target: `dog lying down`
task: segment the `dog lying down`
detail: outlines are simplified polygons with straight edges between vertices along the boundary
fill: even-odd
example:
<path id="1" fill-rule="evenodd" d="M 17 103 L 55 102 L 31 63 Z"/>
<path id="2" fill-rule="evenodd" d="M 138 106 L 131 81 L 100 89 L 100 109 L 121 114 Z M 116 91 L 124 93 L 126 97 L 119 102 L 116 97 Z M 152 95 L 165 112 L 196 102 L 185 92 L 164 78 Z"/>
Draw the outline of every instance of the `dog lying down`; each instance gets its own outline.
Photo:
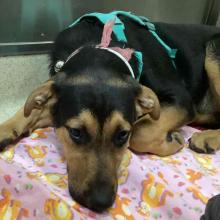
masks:
<path id="1" fill-rule="evenodd" d="M 8 145 L 27 132 L 39 128 L 50 126 L 54 126 L 58 137 L 63 145 L 68 168 L 68 179 L 69 191 L 74 200 L 95 211 L 102 212 L 113 204 L 117 189 L 117 171 L 124 153 L 127 148 L 139 153 L 150 153 L 162 156 L 174 154 L 182 148 L 184 141 L 177 129 L 191 122 L 201 125 L 218 127 L 220 106 L 220 29 L 216 27 L 193 25 L 178 25 L 163 23 L 151 23 L 145 18 L 126 12 L 120 11 L 107 14 L 94 13 L 83 16 L 58 35 L 51 56 L 50 74 L 51 78 L 32 92 L 23 107 L 11 118 L 0 126 L 0 149 L 2 150 Z M 193 150 L 200 153 L 213 153 L 220 148 L 220 130 L 207 130 L 193 135 L 189 147 Z"/>

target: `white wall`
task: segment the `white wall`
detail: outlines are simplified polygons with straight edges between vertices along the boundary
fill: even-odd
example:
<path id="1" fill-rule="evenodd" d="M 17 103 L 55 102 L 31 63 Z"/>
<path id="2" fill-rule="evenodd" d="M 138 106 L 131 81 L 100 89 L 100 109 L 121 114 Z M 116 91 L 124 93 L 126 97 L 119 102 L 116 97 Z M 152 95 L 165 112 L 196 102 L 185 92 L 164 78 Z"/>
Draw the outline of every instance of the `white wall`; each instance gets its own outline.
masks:
<path id="1" fill-rule="evenodd" d="M 24 103 L 27 97 L 33 89 L 48 78 L 48 59 L 47 55 L 33 55 L 29 56 L 25 56 L 5 57 L 0 57 L 0 123 L 16 112 Z"/>

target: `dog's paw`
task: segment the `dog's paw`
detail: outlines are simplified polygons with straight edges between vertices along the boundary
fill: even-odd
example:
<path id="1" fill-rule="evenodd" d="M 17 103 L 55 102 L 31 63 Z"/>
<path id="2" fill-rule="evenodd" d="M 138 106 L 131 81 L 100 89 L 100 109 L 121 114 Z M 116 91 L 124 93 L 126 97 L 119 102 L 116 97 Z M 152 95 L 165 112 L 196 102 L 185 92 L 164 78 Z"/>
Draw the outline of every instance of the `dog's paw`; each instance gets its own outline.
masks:
<path id="1" fill-rule="evenodd" d="M 212 154 L 216 151 L 220 149 L 220 134 L 219 130 L 205 130 L 205 131 L 194 133 L 189 142 L 189 148 L 194 151 L 198 153 L 203 153 Z"/>
<path id="2" fill-rule="evenodd" d="M 5 148 L 6 147 L 14 142 L 14 141 L 16 137 L 15 132 L 14 133 L 13 129 L 9 129 L 4 126 L 0 126 L 0 152 L 4 150 Z"/>
<path id="3" fill-rule="evenodd" d="M 174 132 L 169 132 L 167 135 L 167 142 L 176 142 L 180 144 L 180 145 L 184 145 L 185 141 L 182 135 L 183 134 L 178 133 L 180 132 L 172 131 Z"/>
<path id="4" fill-rule="evenodd" d="M 167 135 L 166 139 L 166 143 L 167 147 L 164 149 L 167 149 L 169 153 L 170 150 L 172 152 L 166 155 L 171 155 L 176 153 L 178 152 L 184 147 L 185 141 L 183 137 L 179 132 L 173 131 L 174 132 L 169 132 Z"/>
<path id="5" fill-rule="evenodd" d="M 4 150 L 6 147 L 12 143 L 13 143 L 13 139 L 7 138 L 9 139 L 5 139 L 0 142 L 0 152 Z"/>

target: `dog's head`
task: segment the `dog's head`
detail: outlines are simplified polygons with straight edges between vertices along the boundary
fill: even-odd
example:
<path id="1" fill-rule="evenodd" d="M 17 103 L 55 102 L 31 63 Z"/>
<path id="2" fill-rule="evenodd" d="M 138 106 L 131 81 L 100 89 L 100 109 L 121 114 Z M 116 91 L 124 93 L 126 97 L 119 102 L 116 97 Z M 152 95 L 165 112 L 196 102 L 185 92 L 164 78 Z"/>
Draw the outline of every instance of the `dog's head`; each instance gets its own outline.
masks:
<path id="1" fill-rule="evenodd" d="M 157 97 L 152 90 L 139 84 L 129 76 L 128 70 L 120 60 L 116 60 L 103 50 L 99 56 L 110 56 L 109 61 L 101 65 L 98 60 L 94 61 L 94 56 L 89 56 L 93 63 L 87 59 L 86 54 L 81 54 L 78 59 L 73 59 L 72 63 L 64 68 L 62 72 L 58 73 L 51 82 L 46 84 L 46 86 L 42 86 L 31 95 L 25 105 L 25 112 L 28 116 L 34 107 L 44 107 L 52 99 L 57 100 L 50 108 L 51 117 L 56 128 L 57 135 L 64 147 L 65 156 L 67 161 L 68 173 L 69 192 L 76 201 L 89 208 L 96 211 L 102 211 L 110 207 L 114 201 L 117 189 L 117 171 L 125 151 L 129 145 L 129 139 L 132 132 L 133 125 L 139 116 L 148 114 L 154 119 L 158 119 L 160 110 Z M 79 69 L 79 64 L 83 65 Z"/>

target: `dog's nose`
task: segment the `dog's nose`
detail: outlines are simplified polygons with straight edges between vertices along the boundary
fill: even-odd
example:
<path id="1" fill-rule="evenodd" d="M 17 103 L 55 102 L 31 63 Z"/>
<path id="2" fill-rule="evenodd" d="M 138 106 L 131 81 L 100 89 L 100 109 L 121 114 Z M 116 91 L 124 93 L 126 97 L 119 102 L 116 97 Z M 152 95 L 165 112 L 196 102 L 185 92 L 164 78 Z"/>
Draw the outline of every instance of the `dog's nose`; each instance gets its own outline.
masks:
<path id="1" fill-rule="evenodd" d="M 88 190 L 81 194 L 76 193 L 73 187 L 69 186 L 69 190 L 70 194 L 75 201 L 84 206 L 96 212 L 102 212 L 107 210 L 107 209 L 111 207 L 115 199 L 116 194 L 115 187 L 109 186 L 107 183 L 106 185 L 104 184 L 100 186 L 99 184 L 95 184 Z"/>
<path id="2" fill-rule="evenodd" d="M 95 211 L 98 212 L 102 212 L 111 207 L 114 201 L 115 195 L 115 194 L 114 190 L 110 187 L 110 188 L 104 185 L 100 186 L 98 186 L 91 191 L 90 198 L 90 208 Z"/>

